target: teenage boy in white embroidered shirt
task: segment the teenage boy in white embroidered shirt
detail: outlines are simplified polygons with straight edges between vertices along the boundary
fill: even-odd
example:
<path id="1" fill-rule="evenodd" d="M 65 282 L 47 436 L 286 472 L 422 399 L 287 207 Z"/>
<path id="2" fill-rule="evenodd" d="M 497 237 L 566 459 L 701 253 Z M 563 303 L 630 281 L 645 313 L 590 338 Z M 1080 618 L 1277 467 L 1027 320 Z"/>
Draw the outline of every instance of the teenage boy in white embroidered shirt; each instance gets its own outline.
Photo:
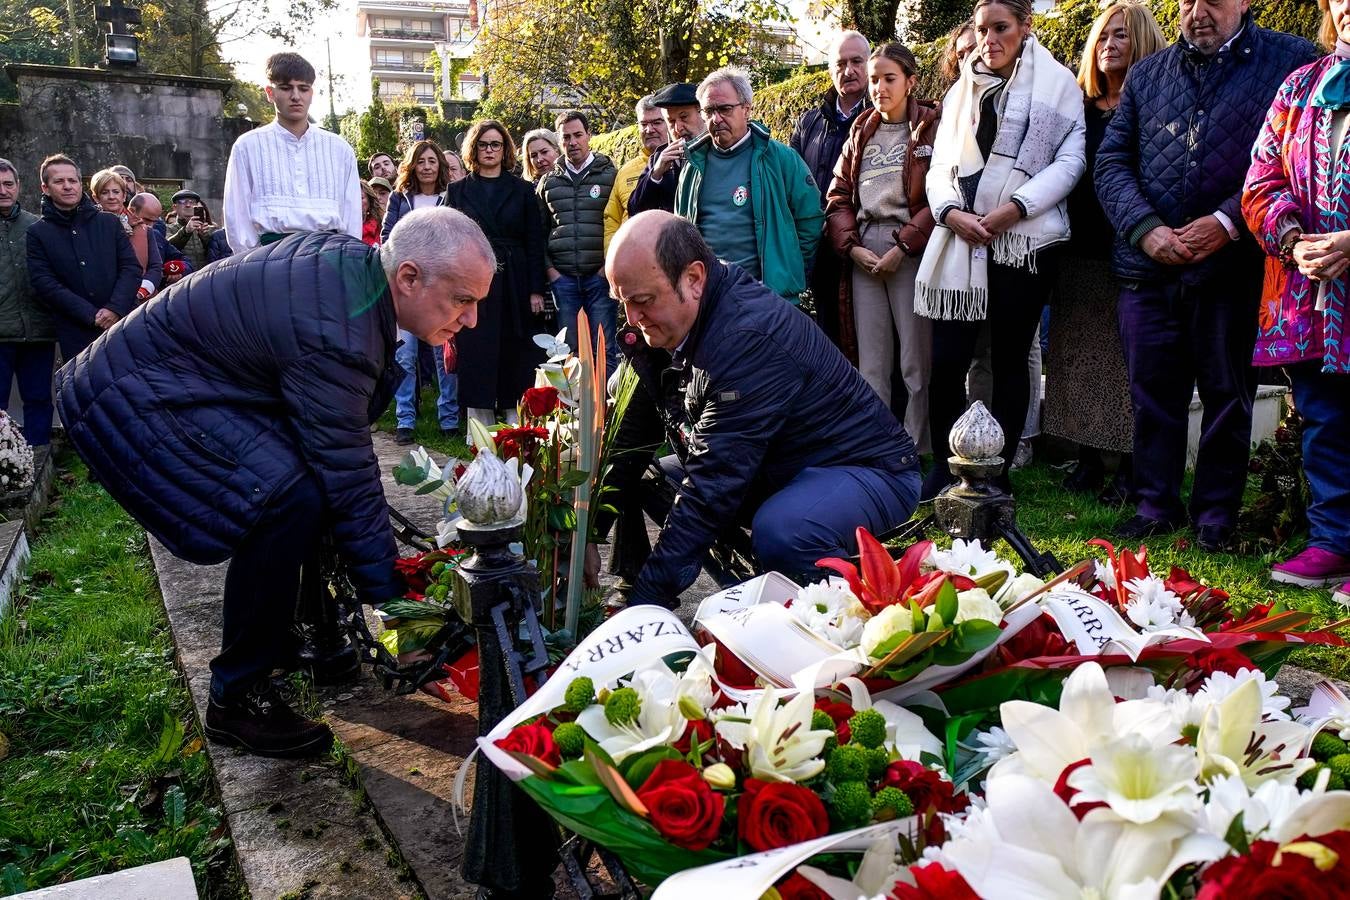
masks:
<path id="1" fill-rule="evenodd" d="M 276 111 L 275 122 L 241 135 L 232 148 L 225 177 L 224 214 L 227 240 L 236 253 L 243 253 L 265 242 L 264 235 L 278 236 L 297 231 L 335 231 L 362 236 L 361 193 L 355 153 L 342 137 L 310 125 L 308 113 L 313 97 L 314 67 L 298 54 L 283 51 L 268 58 L 266 95 Z"/>

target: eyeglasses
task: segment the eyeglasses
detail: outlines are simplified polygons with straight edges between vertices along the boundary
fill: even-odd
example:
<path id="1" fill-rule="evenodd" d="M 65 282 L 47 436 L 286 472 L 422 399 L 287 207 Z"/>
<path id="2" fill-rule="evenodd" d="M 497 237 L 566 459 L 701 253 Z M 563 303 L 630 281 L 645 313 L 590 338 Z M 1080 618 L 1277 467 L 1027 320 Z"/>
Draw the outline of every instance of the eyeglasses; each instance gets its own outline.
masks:
<path id="1" fill-rule="evenodd" d="M 479 140 L 476 145 L 478 150 L 483 151 L 498 151 L 502 150 L 504 146 L 504 142 L 500 141 L 485 141 Z"/>
<path id="2" fill-rule="evenodd" d="M 732 104 L 725 104 L 714 106 L 704 107 L 700 110 L 705 119 L 711 119 L 715 116 L 725 118 L 736 108 L 747 105 L 744 103 L 736 103 Z"/>

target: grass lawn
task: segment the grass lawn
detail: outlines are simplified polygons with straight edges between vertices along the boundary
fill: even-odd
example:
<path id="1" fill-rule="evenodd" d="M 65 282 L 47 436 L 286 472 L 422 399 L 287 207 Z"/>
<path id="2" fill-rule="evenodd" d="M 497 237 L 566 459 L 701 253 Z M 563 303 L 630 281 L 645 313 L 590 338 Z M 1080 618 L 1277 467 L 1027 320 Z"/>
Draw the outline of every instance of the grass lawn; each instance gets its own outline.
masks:
<path id="1" fill-rule="evenodd" d="M 59 458 L 59 494 L 35 544 L 23 595 L 0 625 L 0 731 L 8 742 L 8 755 L 0 751 L 0 896 L 183 855 L 191 859 L 200 894 L 210 898 L 246 897 L 187 690 L 175 665 L 172 642 L 144 532 L 102 489 L 88 482 L 85 467 L 68 451 Z"/>

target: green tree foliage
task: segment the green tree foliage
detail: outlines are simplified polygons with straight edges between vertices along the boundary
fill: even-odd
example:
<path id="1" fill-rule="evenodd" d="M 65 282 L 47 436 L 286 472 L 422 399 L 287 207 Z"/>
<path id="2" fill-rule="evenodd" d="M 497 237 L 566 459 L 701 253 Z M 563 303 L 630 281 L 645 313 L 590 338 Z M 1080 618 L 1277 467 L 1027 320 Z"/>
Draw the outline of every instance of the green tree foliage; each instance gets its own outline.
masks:
<path id="1" fill-rule="evenodd" d="M 856 30 L 863 34 L 871 44 L 875 45 L 896 40 L 896 25 L 899 0 L 844 0 L 841 12 L 844 27 Z"/>
<path id="2" fill-rule="evenodd" d="M 375 152 L 397 153 L 398 133 L 397 126 L 388 114 L 385 105 L 380 96 L 378 79 L 372 79 L 372 101 L 369 107 L 359 118 L 355 151 L 359 160 L 368 160 Z"/>
<path id="3" fill-rule="evenodd" d="M 941 40 L 955 27 L 970 17 L 973 4 L 972 0 L 914 0 L 906 5 L 909 15 L 909 39 L 920 43 Z"/>
<path id="4" fill-rule="evenodd" d="M 488 94 L 482 112 L 502 119 L 514 132 L 550 122 L 552 110 L 575 106 L 593 114 L 599 126 L 631 123 L 636 99 L 672 81 L 697 81 L 709 71 L 732 62 L 756 67 L 772 55 L 772 39 L 764 27 L 769 21 L 791 18 L 782 0 L 673 0 L 660 3 L 635 3 L 630 0 L 506 0 L 494 6 L 492 18 L 480 34 L 475 65 L 488 75 Z"/>

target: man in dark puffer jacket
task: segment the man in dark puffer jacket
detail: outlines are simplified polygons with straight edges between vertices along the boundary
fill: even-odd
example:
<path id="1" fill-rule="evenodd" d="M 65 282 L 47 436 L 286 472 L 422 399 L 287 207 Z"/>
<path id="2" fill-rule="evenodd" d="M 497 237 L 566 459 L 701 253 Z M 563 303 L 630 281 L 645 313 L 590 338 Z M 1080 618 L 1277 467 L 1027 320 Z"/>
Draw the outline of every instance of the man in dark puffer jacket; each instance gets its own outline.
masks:
<path id="1" fill-rule="evenodd" d="M 1139 498 L 1137 514 L 1116 529 L 1121 537 L 1135 541 L 1185 525 L 1187 516 L 1180 497 L 1186 458 L 1189 405 L 1197 383 L 1204 412 L 1189 512 L 1199 547 L 1212 553 L 1230 546 L 1245 483 L 1256 381 L 1250 364 L 1256 335 L 1257 310 L 1263 282 L 1263 252 L 1244 227 L 1239 203 L 1254 141 L 1277 89 L 1290 72 L 1317 57 L 1316 49 L 1306 40 L 1256 26 L 1247 12 L 1247 0 L 1181 0 L 1181 38 L 1172 46 L 1140 61 L 1131 70 L 1096 159 L 1094 178 L 1098 196 L 1115 230 L 1114 270 L 1122 285 L 1118 312 L 1135 416 L 1135 485 Z"/>
<path id="2" fill-rule="evenodd" d="M 338 233 L 297 233 L 191 275 L 133 313 L 61 369 L 57 377 L 58 406 L 73 445 L 108 491 L 175 555 L 201 565 L 232 559 L 225 579 L 222 650 L 215 660 L 205 731 L 212 739 L 264 755 L 302 755 L 327 749 L 332 739 L 325 725 L 300 718 L 274 693 L 268 675 L 286 661 L 301 567 L 330 529 L 363 603 L 383 602 L 404 592 L 393 566 L 397 554 L 368 426 L 386 409 L 401 371 L 394 362 L 396 324 L 436 346 L 476 321 L 476 302 L 487 294 L 496 262 L 478 226 L 458 211 L 439 208 L 416 211 L 401 221 L 381 249 Z"/>
<path id="3" fill-rule="evenodd" d="M 584 308 L 590 322 L 593 342 L 598 328 L 603 329 L 606 342 L 607 369 L 612 372 L 617 358 L 613 343 L 617 309 L 602 271 L 605 261 L 604 214 L 618 171 L 608 156 L 590 151 L 589 121 L 582 112 L 570 111 L 559 114 L 556 125 L 565 153 L 540 180 L 536 189 L 542 216 L 548 234 L 545 260 L 550 287 L 559 308 L 560 323 L 567 329 L 567 342 L 575 350 L 577 313 Z"/>
<path id="4" fill-rule="evenodd" d="M 662 460 L 663 468 L 679 470 L 680 488 L 656 545 L 638 577 L 629 602 L 671 606 L 697 576 L 702 559 L 718 534 L 730 526 L 749 524 L 756 557 L 764 567 L 795 575 L 812 571 L 819 558 L 856 553 L 855 530 L 861 525 L 878 534 L 904 524 L 917 504 L 919 481 L 917 455 L 910 439 L 873 390 L 809 318 L 738 267 L 719 263 L 693 223 L 661 211 L 648 211 L 628 221 L 612 239 L 607 270 L 630 324 L 640 328 L 644 344 L 625 349 L 655 360 L 670 352 L 668 369 L 634 363 L 644 386 L 634 401 L 657 408 L 646 420 L 663 423 L 679 460 Z M 629 448 L 660 444 L 659 425 L 648 435 L 627 434 Z"/>

